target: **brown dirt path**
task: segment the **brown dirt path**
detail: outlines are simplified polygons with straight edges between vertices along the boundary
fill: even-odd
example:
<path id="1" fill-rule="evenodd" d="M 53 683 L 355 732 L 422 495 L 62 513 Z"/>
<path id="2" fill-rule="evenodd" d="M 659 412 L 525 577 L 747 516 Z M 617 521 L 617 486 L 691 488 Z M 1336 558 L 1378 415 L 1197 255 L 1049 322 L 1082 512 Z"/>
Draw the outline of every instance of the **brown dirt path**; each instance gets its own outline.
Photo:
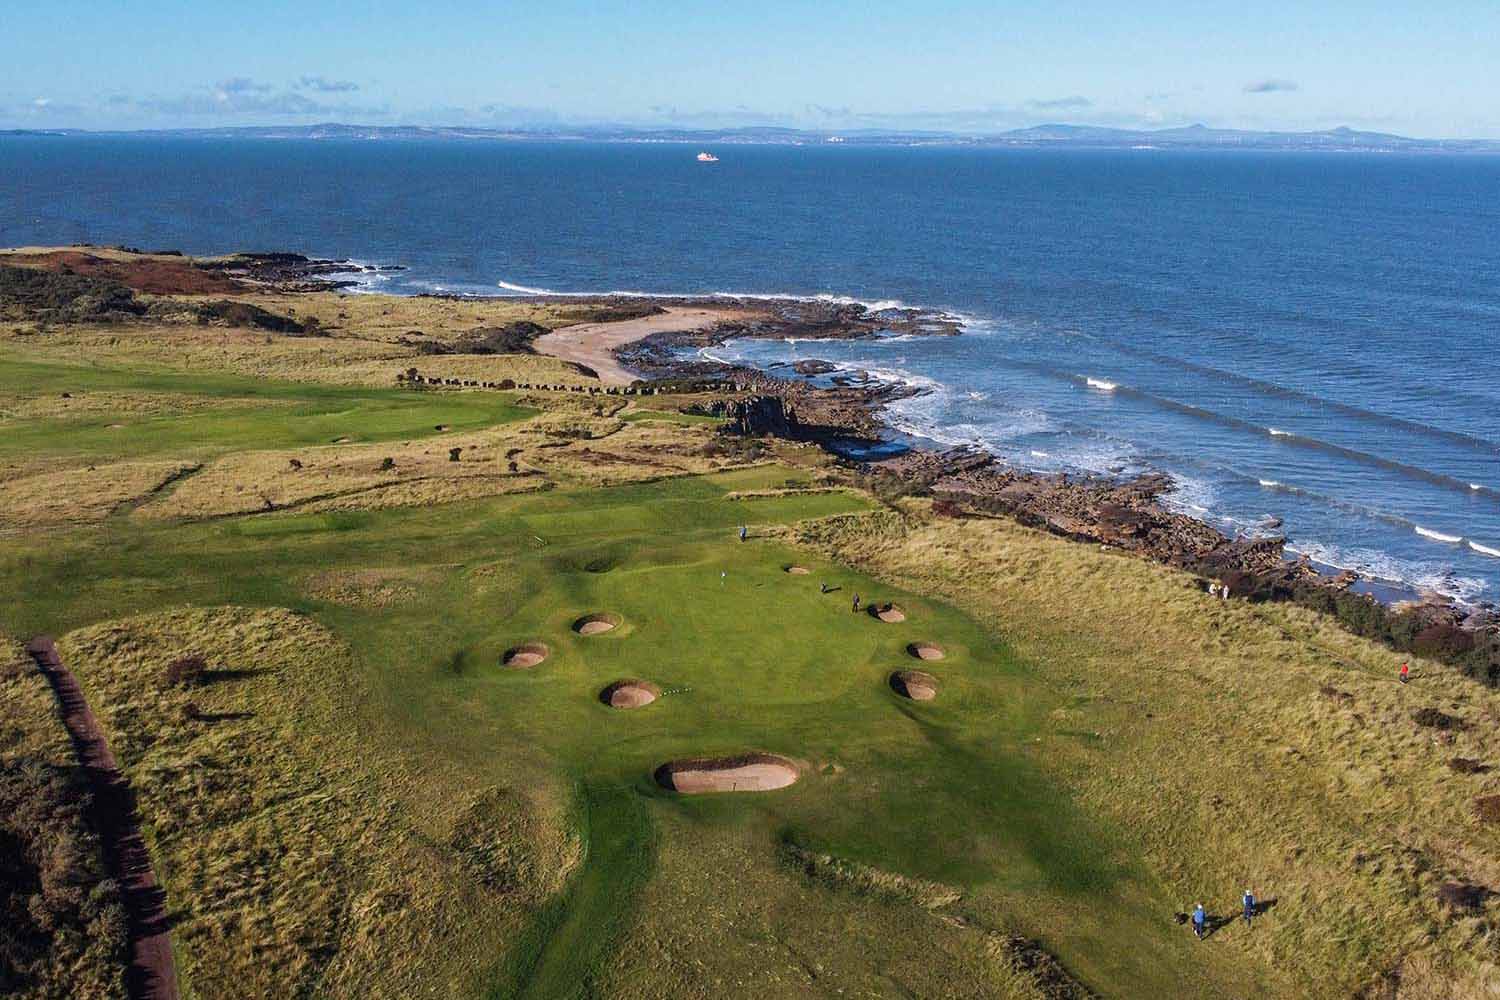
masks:
<path id="1" fill-rule="evenodd" d="M 178 1000 L 179 992 L 170 939 L 164 892 L 158 886 L 148 848 L 141 834 L 134 797 L 74 676 L 61 662 L 52 639 L 42 635 L 26 647 L 53 688 L 59 703 L 61 715 L 93 794 L 94 819 L 102 841 L 107 872 L 118 881 L 129 924 L 131 963 L 125 979 L 130 996 L 144 1000 Z"/>
<path id="2" fill-rule="evenodd" d="M 659 332 L 675 332 L 705 329 L 734 314 L 732 310 L 704 308 L 668 307 L 664 312 L 637 319 L 614 322 L 579 324 L 560 328 L 537 338 L 532 345 L 535 351 L 586 366 L 596 372 L 603 383 L 611 385 L 628 385 L 637 378 L 621 366 L 612 353 L 615 349 Z"/>

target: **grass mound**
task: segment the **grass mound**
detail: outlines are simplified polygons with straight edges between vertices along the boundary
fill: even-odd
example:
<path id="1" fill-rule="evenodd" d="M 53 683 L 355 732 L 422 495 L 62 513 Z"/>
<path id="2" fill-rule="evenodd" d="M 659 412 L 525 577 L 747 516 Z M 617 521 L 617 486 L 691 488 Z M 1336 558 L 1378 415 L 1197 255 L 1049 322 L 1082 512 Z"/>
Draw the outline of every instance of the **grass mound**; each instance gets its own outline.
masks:
<path id="1" fill-rule="evenodd" d="M 609 613 L 593 613 L 579 618 L 574 622 L 572 628 L 579 635 L 589 636 L 602 634 L 612 631 L 618 627 L 621 622 L 620 616 Z"/>
<path id="2" fill-rule="evenodd" d="M 897 693 L 914 701 L 930 701 L 936 697 L 938 690 L 938 682 L 935 676 L 927 672 L 915 670 L 904 670 L 893 673 L 888 682 Z"/>
<path id="3" fill-rule="evenodd" d="M 605 687 L 600 693 L 599 698 L 604 704 L 617 709 L 630 709 L 642 707 L 655 701 L 661 694 L 660 688 L 652 682 L 641 680 L 619 680 Z"/>
<path id="4" fill-rule="evenodd" d="M 169 611 L 86 628 L 64 636 L 59 649 L 81 679 L 138 800 L 170 906 L 180 973 L 199 996 L 394 996 L 429 990 L 445 995 L 473 995 L 528 912 L 558 890 L 576 850 L 537 789 L 476 797 L 439 754 L 415 752 L 411 742 L 364 714 L 370 696 L 350 649 L 325 628 L 294 612 L 230 607 Z M 154 683 L 166 663 L 191 652 L 209 663 L 203 683 L 188 690 Z"/>
<path id="5" fill-rule="evenodd" d="M 798 780 L 800 770 L 792 761 L 778 755 L 765 753 L 752 753 L 728 757 L 683 759 L 664 763 L 654 771 L 655 782 L 663 788 L 683 794 L 764 791 L 787 787 Z"/>
<path id="6" fill-rule="evenodd" d="M 516 669 L 528 669 L 539 665 L 547 659 L 550 654 L 550 649 L 546 644 L 539 642 L 529 642 L 508 649 L 502 657 L 502 664 L 506 667 Z"/>

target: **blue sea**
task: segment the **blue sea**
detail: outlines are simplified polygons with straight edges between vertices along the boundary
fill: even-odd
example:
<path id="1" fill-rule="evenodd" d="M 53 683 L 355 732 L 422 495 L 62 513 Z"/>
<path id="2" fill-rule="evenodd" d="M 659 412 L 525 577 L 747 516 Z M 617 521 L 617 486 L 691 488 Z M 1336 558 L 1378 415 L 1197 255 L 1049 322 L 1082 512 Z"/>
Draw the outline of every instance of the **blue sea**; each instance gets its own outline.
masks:
<path id="1" fill-rule="evenodd" d="M 894 407 L 890 422 L 910 437 L 987 448 L 1017 467 L 1103 473 L 1167 470 L 1179 483 L 1169 502 L 1234 534 L 1284 530 L 1294 551 L 1386 581 L 1475 601 L 1500 599 L 1500 158 L 1351 154 L 757 146 L 720 146 L 717 165 L 695 162 L 696 146 L 646 144 L 0 137 L 0 244 L 116 243 L 201 253 L 274 248 L 407 268 L 359 279 L 372 291 L 524 294 L 527 290 L 822 295 L 935 308 L 962 318 L 963 336 L 836 343 L 729 343 L 714 356 L 765 363 L 815 357 L 929 390 Z"/>

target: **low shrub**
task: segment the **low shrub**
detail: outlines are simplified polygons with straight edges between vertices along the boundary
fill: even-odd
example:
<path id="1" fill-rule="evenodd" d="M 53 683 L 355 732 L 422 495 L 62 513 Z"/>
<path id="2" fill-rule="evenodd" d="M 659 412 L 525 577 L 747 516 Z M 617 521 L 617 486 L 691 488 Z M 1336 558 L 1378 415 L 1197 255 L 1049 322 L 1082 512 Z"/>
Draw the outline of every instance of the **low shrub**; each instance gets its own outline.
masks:
<path id="1" fill-rule="evenodd" d="M 187 655 L 175 659 L 169 663 L 163 672 L 162 679 L 164 686 L 171 688 L 184 687 L 195 687 L 202 684 L 208 669 L 207 663 L 201 656 Z"/>

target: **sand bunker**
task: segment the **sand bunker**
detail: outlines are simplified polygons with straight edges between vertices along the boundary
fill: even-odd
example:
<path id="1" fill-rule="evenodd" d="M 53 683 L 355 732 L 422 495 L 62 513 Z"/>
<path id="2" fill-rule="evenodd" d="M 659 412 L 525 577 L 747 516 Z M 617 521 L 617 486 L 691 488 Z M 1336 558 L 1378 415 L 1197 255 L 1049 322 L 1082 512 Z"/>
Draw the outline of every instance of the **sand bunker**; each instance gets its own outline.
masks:
<path id="1" fill-rule="evenodd" d="M 512 648 L 506 651 L 502 658 L 502 665 L 511 668 L 522 669 L 534 667 L 546 660 L 550 652 L 548 646 L 539 642 L 530 642 Z"/>
<path id="2" fill-rule="evenodd" d="M 630 709 L 642 707 L 655 701 L 661 694 L 660 688 L 651 682 L 642 680 L 620 680 L 609 685 L 601 691 L 599 697 L 604 704 L 617 709 Z"/>
<path id="3" fill-rule="evenodd" d="M 787 787 L 799 778 L 798 768 L 792 761 L 774 754 L 752 753 L 732 757 L 686 759 L 662 764 L 654 773 L 655 780 L 663 788 L 684 794 L 723 792 L 767 791 Z"/>
<path id="4" fill-rule="evenodd" d="M 584 616 L 576 620 L 573 625 L 574 631 L 581 635 L 599 635 L 613 630 L 620 624 L 617 616 L 606 613 L 597 613 Z"/>
<path id="5" fill-rule="evenodd" d="M 870 605 L 870 613 L 879 620 L 886 623 L 897 623 L 906 621 L 906 615 L 903 609 L 896 605 L 889 603 L 878 605 L 874 604 Z"/>
<path id="6" fill-rule="evenodd" d="M 805 567 L 797 565 L 790 565 L 784 568 L 785 572 L 792 575 L 808 575 L 810 571 Z"/>
<path id="7" fill-rule="evenodd" d="M 937 679 L 932 675 L 923 671 L 908 670 L 893 673 L 890 678 L 890 685 L 898 694 L 916 701 L 929 701 L 936 697 L 938 686 Z"/>
<path id="8" fill-rule="evenodd" d="M 915 642 L 908 645 L 907 650 L 911 656 L 925 661 L 940 660 L 944 658 L 945 653 L 942 647 L 934 643 L 928 642 Z"/>

